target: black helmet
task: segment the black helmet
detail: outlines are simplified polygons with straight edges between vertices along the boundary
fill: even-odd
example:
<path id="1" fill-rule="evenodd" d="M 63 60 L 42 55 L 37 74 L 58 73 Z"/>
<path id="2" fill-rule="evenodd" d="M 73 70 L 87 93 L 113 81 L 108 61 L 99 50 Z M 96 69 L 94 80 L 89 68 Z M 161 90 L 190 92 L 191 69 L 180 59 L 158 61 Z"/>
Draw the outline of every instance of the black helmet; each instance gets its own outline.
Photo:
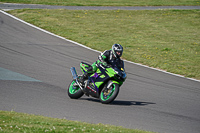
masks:
<path id="1" fill-rule="evenodd" d="M 112 47 L 112 51 L 114 56 L 117 58 L 121 57 L 123 52 L 123 47 L 119 44 L 114 44 Z"/>

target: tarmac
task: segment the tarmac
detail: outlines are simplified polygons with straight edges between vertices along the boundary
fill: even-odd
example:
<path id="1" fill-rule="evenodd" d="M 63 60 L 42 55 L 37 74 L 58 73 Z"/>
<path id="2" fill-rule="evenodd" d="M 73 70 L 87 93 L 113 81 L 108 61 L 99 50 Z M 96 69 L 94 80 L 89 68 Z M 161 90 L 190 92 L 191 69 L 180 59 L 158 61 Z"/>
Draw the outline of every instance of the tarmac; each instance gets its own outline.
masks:
<path id="1" fill-rule="evenodd" d="M 0 4 L 0 9 L 4 10 L 4 11 L 8 10 L 19 9 L 29 8 L 30 9 L 60 9 L 77 10 L 157 10 L 170 9 L 187 10 L 196 9 L 200 9 L 200 6 L 62 6 L 48 5 L 30 4 L 20 4 L 6 3 L 2 3 L 4 4 Z"/>

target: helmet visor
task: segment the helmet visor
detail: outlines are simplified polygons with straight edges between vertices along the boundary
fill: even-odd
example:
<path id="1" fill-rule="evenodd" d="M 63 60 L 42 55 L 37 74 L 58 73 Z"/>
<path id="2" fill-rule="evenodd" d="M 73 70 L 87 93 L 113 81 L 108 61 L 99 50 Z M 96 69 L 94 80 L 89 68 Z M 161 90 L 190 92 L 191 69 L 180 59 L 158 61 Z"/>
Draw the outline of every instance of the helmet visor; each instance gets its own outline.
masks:
<path id="1" fill-rule="evenodd" d="M 117 51 L 115 52 L 118 57 L 121 57 L 122 55 L 122 51 Z"/>

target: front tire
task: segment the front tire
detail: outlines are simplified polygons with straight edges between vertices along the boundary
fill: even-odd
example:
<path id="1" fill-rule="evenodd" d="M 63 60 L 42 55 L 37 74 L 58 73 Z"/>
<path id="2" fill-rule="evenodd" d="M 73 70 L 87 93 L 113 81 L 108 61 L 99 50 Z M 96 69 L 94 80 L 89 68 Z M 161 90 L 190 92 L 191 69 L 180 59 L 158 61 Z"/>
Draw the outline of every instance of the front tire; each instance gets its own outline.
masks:
<path id="1" fill-rule="evenodd" d="M 102 89 L 101 93 L 100 94 L 100 100 L 103 104 L 107 104 L 112 102 L 117 96 L 119 92 L 119 85 L 115 83 L 111 83 L 113 84 L 107 89 Z"/>
<path id="2" fill-rule="evenodd" d="M 77 99 L 83 96 L 84 93 L 83 92 L 80 88 L 79 86 L 74 86 L 75 80 L 72 80 L 72 81 L 69 86 L 68 89 L 68 96 L 73 99 Z"/>

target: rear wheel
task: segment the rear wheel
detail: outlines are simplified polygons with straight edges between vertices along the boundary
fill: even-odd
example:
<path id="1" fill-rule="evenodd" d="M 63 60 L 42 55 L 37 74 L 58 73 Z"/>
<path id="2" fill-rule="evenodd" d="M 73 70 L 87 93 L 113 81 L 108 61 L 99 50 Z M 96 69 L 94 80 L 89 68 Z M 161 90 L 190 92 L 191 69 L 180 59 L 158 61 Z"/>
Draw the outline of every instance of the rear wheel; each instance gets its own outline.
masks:
<path id="1" fill-rule="evenodd" d="M 108 88 L 104 89 L 103 88 L 100 94 L 100 100 L 103 104 L 107 104 L 113 101 L 117 96 L 119 92 L 119 85 L 115 83 L 111 83 L 113 84 Z"/>
<path id="2" fill-rule="evenodd" d="M 73 99 L 77 99 L 83 96 L 84 93 L 83 92 L 80 88 L 80 87 L 76 85 L 77 86 L 73 85 L 76 83 L 75 80 L 72 80 L 72 81 L 68 88 L 68 96 Z"/>

